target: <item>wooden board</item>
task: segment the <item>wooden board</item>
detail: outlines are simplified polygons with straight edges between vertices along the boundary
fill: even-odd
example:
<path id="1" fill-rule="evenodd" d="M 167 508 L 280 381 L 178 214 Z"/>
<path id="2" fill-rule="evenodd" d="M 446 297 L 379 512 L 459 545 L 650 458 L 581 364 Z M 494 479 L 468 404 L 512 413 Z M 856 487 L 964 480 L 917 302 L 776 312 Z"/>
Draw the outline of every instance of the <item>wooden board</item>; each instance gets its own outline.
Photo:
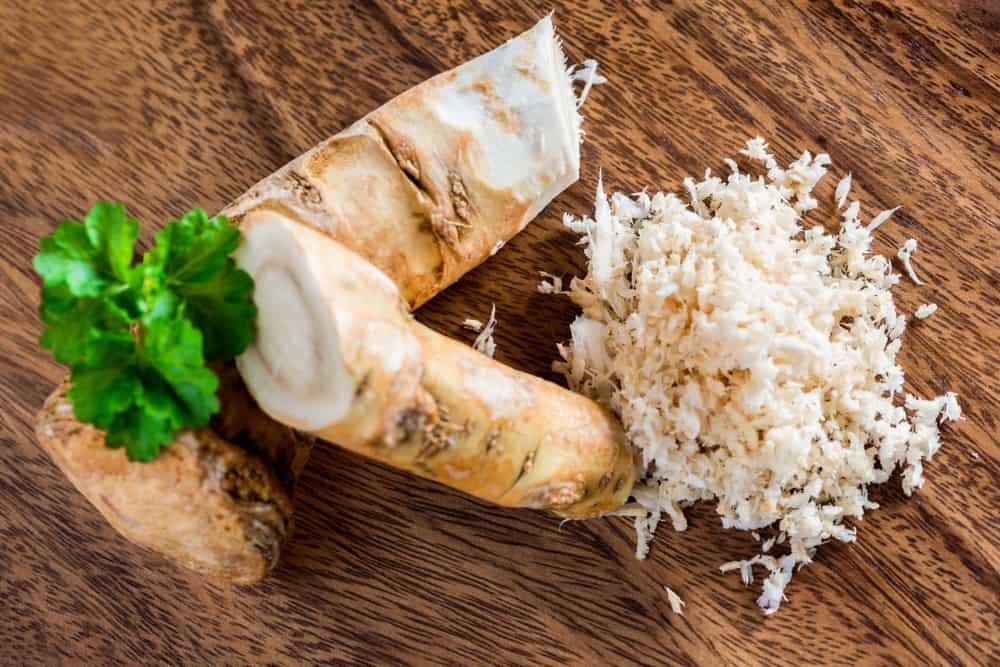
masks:
<path id="1" fill-rule="evenodd" d="M 29 266 L 38 239 L 63 218 L 79 216 L 98 196 L 126 201 L 137 218 L 157 224 L 195 204 L 216 210 L 257 179 L 395 94 L 502 42 L 548 11 L 553 2 L 166 2 L 28 2 L 0 3 L 0 272 L 0 664 L 220 664 L 332 662 L 362 664 L 997 664 L 1000 658 L 997 460 L 1000 226 L 1000 6 L 988 0 L 911 2 L 575 2 L 557 10 L 557 22 L 570 58 L 598 57 L 612 84 L 596 89 L 587 104 L 583 178 L 499 254 L 419 312 L 419 318 L 441 331 L 470 340 L 458 324 L 497 305 L 499 360 L 550 377 L 549 365 L 574 313 L 568 302 L 534 293 L 538 269 L 572 275 L 584 265 L 560 214 L 588 211 L 599 167 L 609 188 L 677 188 L 681 177 L 715 165 L 758 132 L 787 160 L 803 148 L 830 152 L 837 169 L 851 172 L 866 215 L 902 203 L 903 209 L 880 231 L 876 250 L 890 253 L 910 235 L 921 240 L 915 263 L 928 285 L 901 284 L 896 299 L 906 313 L 929 300 L 941 305 L 937 316 L 909 328 L 902 357 L 909 389 L 925 396 L 952 389 L 961 395 L 967 418 L 947 430 L 922 491 L 905 500 L 895 482 L 874 493 L 884 507 L 864 519 L 856 545 L 823 548 L 814 564 L 797 573 L 780 614 L 765 618 L 753 604 L 758 591 L 717 570 L 720 563 L 754 553 L 750 535 L 721 530 L 710 506 L 695 509 L 687 533 L 660 530 L 647 562 L 633 559 L 633 530 L 624 519 L 567 524 L 533 512 L 500 510 L 329 447 L 315 454 L 301 488 L 297 532 L 277 573 L 258 587 L 230 587 L 181 570 L 120 539 L 59 472 L 32 439 L 32 416 L 64 371 L 36 349 L 38 284 Z M 688 600 L 684 616 L 671 614 L 664 584 Z M 819 190 L 828 200 L 834 177 Z"/>

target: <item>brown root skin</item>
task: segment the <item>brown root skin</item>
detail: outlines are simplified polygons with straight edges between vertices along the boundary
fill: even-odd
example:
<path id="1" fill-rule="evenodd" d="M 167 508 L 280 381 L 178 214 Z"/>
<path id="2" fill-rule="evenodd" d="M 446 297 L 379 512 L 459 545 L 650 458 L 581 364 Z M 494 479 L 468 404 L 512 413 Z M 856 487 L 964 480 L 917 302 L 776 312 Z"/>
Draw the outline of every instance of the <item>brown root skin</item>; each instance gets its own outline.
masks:
<path id="1" fill-rule="evenodd" d="M 41 445 L 81 493 L 88 498 L 116 530 L 132 542 L 155 551 L 188 568 L 238 583 L 256 583 L 277 564 L 284 541 L 292 529 L 292 485 L 312 443 L 300 437 L 288 438 L 289 429 L 270 420 L 254 405 L 244 389 L 233 382 L 234 371 L 231 367 L 222 371 L 223 430 L 262 444 L 262 454 L 282 452 L 271 462 L 230 442 L 212 428 L 179 432 L 175 441 L 150 463 L 129 462 L 123 449 L 106 448 L 102 431 L 76 420 L 66 396 L 68 382 L 62 383 L 44 404 L 37 418 L 36 434 Z M 290 479 L 290 486 L 278 479 L 273 470 L 283 470 Z"/>
<path id="2" fill-rule="evenodd" d="M 623 504 L 632 489 L 635 473 L 631 448 L 617 419 L 593 401 L 554 384 L 509 368 L 416 322 L 408 312 L 396 286 L 373 265 L 324 234 L 280 216 L 256 210 L 244 222 L 245 240 L 236 259 L 256 280 L 255 300 L 263 322 L 281 323 L 281 327 L 261 327 L 256 341 L 236 362 L 258 404 L 276 420 L 296 426 L 339 445 L 501 505 L 547 509 L 572 519 L 602 514 Z M 294 374 L 273 370 L 295 368 Z"/>
<path id="3" fill-rule="evenodd" d="M 500 505 L 548 510 L 567 518 L 585 518 L 599 515 L 622 506 L 631 492 L 635 477 L 632 451 L 616 417 L 592 401 L 549 382 L 502 365 L 463 344 L 443 336 L 410 319 L 410 325 L 423 353 L 419 384 L 408 406 L 397 411 L 395 420 L 383 420 L 383 429 L 365 440 L 358 440 L 352 419 L 315 432 L 319 436 L 379 460 Z M 373 391 L 374 382 L 365 391 Z"/>
<path id="4" fill-rule="evenodd" d="M 313 226 L 361 255 L 396 281 L 409 308 L 414 310 L 487 258 L 497 242 L 510 240 L 522 227 L 530 202 L 520 200 L 509 191 L 498 191 L 480 186 L 471 193 L 467 191 L 467 178 L 461 175 L 475 169 L 459 151 L 453 155 L 423 152 L 388 128 L 394 126 L 394 101 L 265 179 L 221 212 L 239 224 L 253 210 L 279 211 L 292 220 Z M 469 200 L 475 194 L 475 207 Z"/>

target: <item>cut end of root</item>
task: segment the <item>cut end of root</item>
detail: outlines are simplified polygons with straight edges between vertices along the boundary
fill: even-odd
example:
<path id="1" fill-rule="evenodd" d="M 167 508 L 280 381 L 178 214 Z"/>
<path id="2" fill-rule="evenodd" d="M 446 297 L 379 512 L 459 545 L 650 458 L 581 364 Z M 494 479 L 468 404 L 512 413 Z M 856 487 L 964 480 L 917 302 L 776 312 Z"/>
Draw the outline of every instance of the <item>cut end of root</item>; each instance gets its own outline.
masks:
<path id="1" fill-rule="evenodd" d="M 243 225 L 245 237 L 236 256 L 238 264 L 253 276 L 255 283 L 254 300 L 258 310 L 258 333 L 254 342 L 236 361 L 248 387 L 263 410 L 278 421 L 303 430 L 314 430 L 339 419 L 348 408 L 354 391 L 353 383 L 344 366 L 335 318 L 322 297 L 321 262 L 325 259 L 308 248 L 309 235 L 317 233 L 272 212 L 252 213 Z"/>
<path id="2" fill-rule="evenodd" d="M 527 37 L 530 50 L 524 55 L 530 55 L 530 78 L 545 82 L 546 95 L 545 105 L 549 105 L 547 116 L 548 145 L 542 144 L 542 152 L 551 155 L 561 155 L 561 166 L 550 170 L 556 177 L 533 202 L 525 218 L 526 222 L 533 219 L 553 198 L 579 179 L 580 157 L 580 145 L 582 141 L 582 118 L 578 109 L 578 99 L 574 89 L 574 79 L 550 14 L 544 18 L 530 31 L 512 41 L 517 42 Z M 515 71 L 521 65 L 514 62 Z"/>

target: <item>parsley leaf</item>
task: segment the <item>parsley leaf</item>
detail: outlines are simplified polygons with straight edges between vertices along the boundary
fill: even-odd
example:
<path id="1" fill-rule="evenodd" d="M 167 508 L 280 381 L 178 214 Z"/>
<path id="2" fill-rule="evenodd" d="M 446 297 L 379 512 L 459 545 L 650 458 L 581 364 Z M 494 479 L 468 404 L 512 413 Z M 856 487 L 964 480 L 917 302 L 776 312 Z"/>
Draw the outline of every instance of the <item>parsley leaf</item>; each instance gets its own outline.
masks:
<path id="1" fill-rule="evenodd" d="M 138 221 L 127 218 L 126 209 L 121 203 L 113 204 L 105 202 L 98 202 L 85 217 L 84 222 L 87 237 L 96 251 L 102 270 L 120 281 L 127 281 L 133 257 L 135 242 L 138 236 Z"/>
<path id="2" fill-rule="evenodd" d="M 135 242 L 138 234 L 138 223 L 128 218 L 122 205 L 99 203 L 92 208 L 83 222 L 67 221 L 59 225 L 53 236 L 40 239 L 40 251 L 32 264 L 44 282 L 39 316 L 48 327 L 40 339 L 41 346 L 51 350 L 55 360 L 69 364 L 85 360 L 94 330 L 119 328 L 126 324 L 128 318 L 117 300 L 125 290 L 123 283 L 128 280 Z"/>
<path id="3" fill-rule="evenodd" d="M 51 350 L 55 359 L 60 363 L 69 364 L 85 360 L 91 347 L 95 331 L 127 328 L 130 319 L 128 314 L 119 306 L 114 298 L 88 297 L 74 297 L 68 285 L 64 284 L 53 287 L 43 287 L 40 311 L 40 317 L 48 327 L 39 338 L 41 347 Z"/>
<path id="4" fill-rule="evenodd" d="M 177 291 L 187 300 L 187 315 L 205 335 L 205 357 L 210 361 L 233 358 L 243 352 L 257 335 L 253 324 L 256 317 L 256 308 L 248 297 L 253 289 L 253 280 L 245 271 L 235 270 L 235 262 L 229 258 L 223 268 L 206 281 L 199 283 L 189 283 L 177 286 Z"/>
<path id="5" fill-rule="evenodd" d="M 203 428 L 220 406 L 217 398 L 218 378 L 206 366 L 201 350 L 201 335 L 188 320 L 176 313 L 165 313 L 145 318 L 145 335 L 137 346 L 129 340 L 130 354 L 119 356 L 117 365 L 105 366 L 77 377 L 78 371 L 74 368 L 74 389 L 87 397 L 83 402 L 71 395 L 77 417 L 85 421 L 88 417 L 103 418 L 106 414 L 86 412 L 92 402 L 113 415 L 100 425 L 107 429 L 106 443 L 112 447 L 125 446 L 129 460 L 150 461 L 159 454 L 161 447 L 170 443 L 179 428 Z M 99 401 L 91 398 L 97 391 L 103 394 Z"/>
<path id="6" fill-rule="evenodd" d="M 178 221 L 171 222 L 156 236 L 156 244 L 136 267 L 132 264 L 139 223 L 129 218 L 123 205 L 100 202 L 80 222 L 64 221 L 52 236 L 43 238 L 33 264 L 43 281 L 40 315 L 46 326 L 39 345 L 50 350 L 57 361 L 71 365 L 71 387 L 68 396 L 77 418 L 105 430 L 107 447 L 124 447 L 130 460 L 151 461 L 181 428 L 203 428 L 218 409 L 218 378 L 206 365 L 206 359 L 230 359 L 243 351 L 254 337 L 256 310 L 250 299 L 254 281 L 229 256 L 240 243 L 239 231 L 222 216 L 209 219 L 202 210 L 193 210 Z"/>
<path id="7" fill-rule="evenodd" d="M 202 209 L 194 209 L 179 220 L 171 221 L 157 234 L 155 252 L 162 263 L 162 268 L 171 281 L 178 283 L 202 281 L 221 270 L 228 256 L 238 247 L 240 238 L 238 229 L 231 225 L 223 215 L 209 219 Z"/>
<path id="8" fill-rule="evenodd" d="M 118 414 L 105 436 L 106 447 L 115 448 L 126 447 L 126 454 L 130 461 L 147 462 L 154 460 L 159 454 L 163 446 L 173 440 L 178 424 L 167 416 L 150 408 L 148 398 L 143 397 L 133 408 Z"/>
<path id="9" fill-rule="evenodd" d="M 164 385 L 157 395 L 165 393 L 170 395 L 172 408 L 181 422 L 190 428 L 200 428 L 206 425 L 211 415 L 218 411 L 219 405 L 215 392 L 218 387 L 218 379 L 213 372 L 206 367 L 203 352 L 202 335 L 189 320 L 183 317 L 183 304 L 174 304 L 175 297 L 166 292 L 158 300 L 150 311 L 143 319 L 146 333 L 141 342 L 141 356 L 147 369 L 155 372 Z"/>
<path id="10" fill-rule="evenodd" d="M 131 334 L 127 330 L 95 333 L 91 354 L 86 361 L 72 365 L 72 387 L 67 395 L 74 408 L 74 413 L 78 419 L 104 429 L 110 428 L 118 414 L 129 409 L 142 389 L 135 343 Z"/>
<path id="11" fill-rule="evenodd" d="M 95 205 L 87 215 L 84 222 L 66 221 L 59 226 L 53 236 L 40 239 L 41 252 L 34 258 L 34 269 L 42 276 L 45 287 L 55 287 L 66 284 L 72 296 L 99 296 L 111 283 L 126 281 L 138 233 L 138 223 L 128 218 L 123 205 L 102 203 Z"/>
<path id="12" fill-rule="evenodd" d="M 253 280 L 246 272 L 239 270 L 229 256 L 240 244 L 239 232 L 223 215 L 209 219 L 203 210 L 194 209 L 178 221 L 169 222 L 157 235 L 155 248 L 146 255 L 150 263 L 144 269 L 161 273 L 166 279 L 168 287 L 184 298 L 187 304 L 187 315 L 204 335 L 206 359 L 210 361 L 233 358 L 243 352 L 255 336 L 254 324 L 256 309 L 249 297 L 253 287 Z"/>

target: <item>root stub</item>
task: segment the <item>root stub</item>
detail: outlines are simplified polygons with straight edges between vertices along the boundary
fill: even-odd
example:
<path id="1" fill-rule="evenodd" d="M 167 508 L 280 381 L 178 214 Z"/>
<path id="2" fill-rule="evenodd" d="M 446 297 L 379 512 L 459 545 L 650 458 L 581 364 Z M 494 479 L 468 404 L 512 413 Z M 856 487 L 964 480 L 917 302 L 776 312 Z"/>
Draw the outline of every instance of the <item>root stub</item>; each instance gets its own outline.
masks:
<path id="1" fill-rule="evenodd" d="M 312 443 L 262 414 L 246 393 L 232 366 L 219 369 L 223 410 L 210 428 L 179 432 L 173 443 L 151 463 L 128 462 L 123 449 L 108 449 L 102 431 L 76 420 L 66 395 L 69 385 L 64 382 L 47 400 L 39 415 L 36 431 L 38 440 L 73 484 L 97 507 L 113 527 L 130 541 L 158 552 L 188 568 L 239 583 L 251 583 L 259 580 L 276 565 L 284 542 L 292 527 L 292 497 L 295 481 Z M 234 443 L 245 440 L 253 442 L 256 452 Z"/>

